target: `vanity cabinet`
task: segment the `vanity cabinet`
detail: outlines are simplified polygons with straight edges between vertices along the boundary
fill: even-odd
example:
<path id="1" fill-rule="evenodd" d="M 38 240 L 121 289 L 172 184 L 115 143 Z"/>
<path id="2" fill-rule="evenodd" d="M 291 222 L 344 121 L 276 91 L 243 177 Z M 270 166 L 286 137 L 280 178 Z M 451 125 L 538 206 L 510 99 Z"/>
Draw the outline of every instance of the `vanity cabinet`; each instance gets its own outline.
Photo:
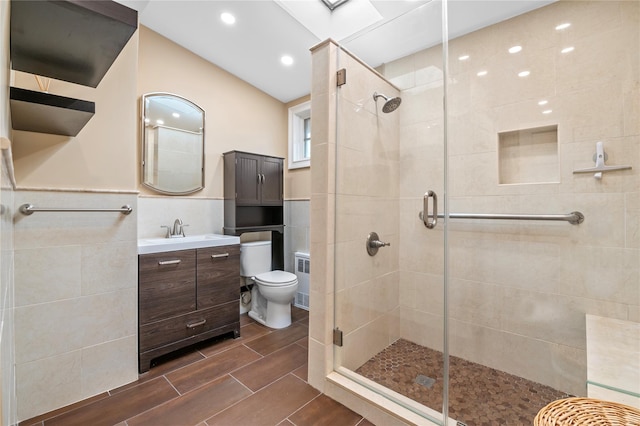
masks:
<path id="1" fill-rule="evenodd" d="M 228 333 L 233 333 L 234 338 L 240 336 L 239 308 L 239 258 L 240 252 L 239 245 L 223 246 L 139 255 L 139 373 L 148 371 L 153 359 L 201 341 Z"/>

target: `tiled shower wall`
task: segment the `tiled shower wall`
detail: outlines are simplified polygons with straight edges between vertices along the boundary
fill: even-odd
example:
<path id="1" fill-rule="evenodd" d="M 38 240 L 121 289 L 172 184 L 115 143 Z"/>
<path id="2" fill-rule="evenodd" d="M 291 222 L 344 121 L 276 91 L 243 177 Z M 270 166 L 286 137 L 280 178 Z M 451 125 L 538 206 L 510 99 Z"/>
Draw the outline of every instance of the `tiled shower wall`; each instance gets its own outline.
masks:
<path id="1" fill-rule="evenodd" d="M 110 192 L 15 191 L 13 218 L 14 225 L 16 378 L 19 420 L 23 420 L 109 390 L 137 379 L 137 259 L 136 227 L 137 193 Z M 126 204 L 133 206 L 133 213 L 126 215 L 118 213 L 63 213 L 37 212 L 27 217 L 18 212 L 18 207 L 28 202 L 38 207 L 118 208 Z"/>
<path id="2" fill-rule="evenodd" d="M 577 226 L 566 223 L 540 222 L 455 221 L 450 227 L 450 353 L 581 396 L 586 392 L 585 313 L 640 322 L 640 69 L 639 2 L 559 2 L 451 41 L 449 47 L 449 190 L 451 211 L 486 213 L 568 213 L 578 209 L 587 219 Z M 441 348 L 442 306 L 442 227 L 428 232 L 417 218 L 427 188 L 442 194 L 442 124 L 440 88 L 442 84 L 440 48 L 433 48 L 385 65 L 384 74 L 403 90 L 400 167 L 401 223 L 407 224 L 401 233 L 401 272 L 402 336 L 435 349 Z M 499 185 L 498 134 L 502 132 L 557 125 L 557 181 L 548 181 L 548 171 L 524 184 Z M 606 173 L 600 181 L 591 174 L 573 174 L 573 170 L 592 166 L 597 141 L 603 141 L 610 165 L 632 165 L 632 170 Z M 506 52 L 512 45 L 523 45 L 519 55 Z M 518 160 L 536 162 L 533 151 Z M 554 28 L 565 21 L 572 25 L 561 32 Z M 522 69 L 531 71 L 529 77 L 516 76 Z M 571 45 L 575 50 L 564 54 L 560 50 Z"/>

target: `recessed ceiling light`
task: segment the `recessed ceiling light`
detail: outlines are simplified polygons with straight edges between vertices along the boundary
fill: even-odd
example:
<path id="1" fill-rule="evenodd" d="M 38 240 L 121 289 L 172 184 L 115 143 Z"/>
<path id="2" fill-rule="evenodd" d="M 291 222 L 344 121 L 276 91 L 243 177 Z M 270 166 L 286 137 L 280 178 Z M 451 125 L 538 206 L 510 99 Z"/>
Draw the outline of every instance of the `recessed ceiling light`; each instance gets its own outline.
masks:
<path id="1" fill-rule="evenodd" d="M 541 112 L 544 114 L 551 114 L 552 112 L 552 110 L 548 109 L 550 110 L 545 110 Z"/>
<path id="2" fill-rule="evenodd" d="M 508 49 L 509 53 L 517 53 L 521 51 L 522 50 L 522 46 L 518 45 L 515 45 Z"/>
<path id="3" fill-rule="evenodd" d="M 220 19 L 226 24 L 229 25 L 233 25 L 236 21 L 236 20 L 235 16 L 230 13 L 226 12 L 224 12 L 220 15 Z"/>
<path id="4" fill-rule="evenodd" d="M 157 119 L 156 122 L 158 125 L 163 125 L 164 123 L 165 122 L 161 119 Z"/>
<path id="5" fill-rule="evenodd" d="M 287 66 L 291 66 L 292 65 L 294 61 L 293 57 L 292 57 L 288 55 L 283 55 L 281 58 L 282 65 L 283 64 Z"/>
<path id="6" fill-rule="evenodd" d="M 573 51 L 574 49 L 574 47 L 572 46 L 568 47 L 567 47 L 561 50 L 561 53 L 569 53 Z"/>
<path id="7" fill-rule="evenodd" d="M 173 112 L 172 115 L 174 118 L 179 118 L 180 116 L 180 114 L 176 112 Z"/>
<path id="8" fill-rule="evenodd" d="M 555 27 L 556 31 L 557 29 L 558 31 L 563 30 L 571 26 L 571 24 L 569 23 L 563 23 Z"/>
<path id="9" fill-rule="evenodd" d="M 464 61 L 469 59 L 471 57 L 468 55 L 463 55 L 458 58 L 460 61 Z"/>
<path id="10" fill-rule="evenodd" d="M 526 77 L 530 75 L 530 71 L 522 71 L 518 73 L 518 76 L 521 77 Z"/>
<path id="11" fill-rule="evenodd" d="M 482 77 L 480 76 L 485 76 L 489 73 L 485 70 L 482 70 L 477 73 L 477 76 Z"/>
<path id="12" fill-rule="evenodd" d="M 538 103 L 538 105 L 542 106 L 547 104 L 549 102 L 546 100 L 540 100 Z"/>

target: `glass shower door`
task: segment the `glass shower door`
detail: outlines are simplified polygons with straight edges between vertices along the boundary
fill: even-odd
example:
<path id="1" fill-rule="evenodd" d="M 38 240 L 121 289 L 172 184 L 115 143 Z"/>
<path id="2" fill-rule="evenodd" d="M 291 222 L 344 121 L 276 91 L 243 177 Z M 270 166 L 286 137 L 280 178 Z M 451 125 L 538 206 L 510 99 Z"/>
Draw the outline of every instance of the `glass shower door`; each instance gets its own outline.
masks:
<path id="1" fill-rule="evenodd" d="M 337 114 L 335 200 L 335 323 L 342 342 L 334 347 L 334 368 L 371 390 L 425 418 L 441 425 L 445 382 L 443 348 L 444 234 L 442 226 L 429 233 L 418 217 L 427 189 L 443 190 L 444 136 L 442 45 L 442 2 L 432 1 L 414 7 L 395 19 L 341 42 L 336 56 L 337 70 L 346 70 L 346 83 L 337 88 L 336 105 Z M 397 52 L 396 59 L 383 64 L 373 63 L 376 45 L 393 45 Z M 425 51 L 425 42 L 435 46 Z M 420 40 L 420 47 L 414 47 L 415 40 Z"/>

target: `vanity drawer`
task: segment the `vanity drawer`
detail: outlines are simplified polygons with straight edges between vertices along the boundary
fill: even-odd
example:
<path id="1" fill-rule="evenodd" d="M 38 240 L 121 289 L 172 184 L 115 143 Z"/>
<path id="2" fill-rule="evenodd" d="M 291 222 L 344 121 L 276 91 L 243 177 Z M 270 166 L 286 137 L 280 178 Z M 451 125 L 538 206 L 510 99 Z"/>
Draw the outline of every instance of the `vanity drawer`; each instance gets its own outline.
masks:
<path id="1" fill-rule="evenodd" d="M 238 300 L 240 295 L 240 249 L 239 245 L 231 245 L 227 246 L 206 248 L 197 249 L 197 308 L 200 309 L 212 307 L 220 304 Z"/>
<path id="2" fill-rule="evenodd" d="M 139 255 L 139 323 L 144 324 L 166 318 L 190 312 L 196 309 L 195 299 L 196 291 L 196 249 L 143 255 Z"/>
<path id="3" fill-rule="evenodd" d="M 239 319 L 239 309 L 238 300 L 233 301 L 212 308 L 199 310 L 186 314 L 140 326 L 139 334 L 139 348 L 140 352 L 147 351 L 151 349 L 159 347 L 190 338 L 211 331 L 229 324 L 238 323 Z"/>

